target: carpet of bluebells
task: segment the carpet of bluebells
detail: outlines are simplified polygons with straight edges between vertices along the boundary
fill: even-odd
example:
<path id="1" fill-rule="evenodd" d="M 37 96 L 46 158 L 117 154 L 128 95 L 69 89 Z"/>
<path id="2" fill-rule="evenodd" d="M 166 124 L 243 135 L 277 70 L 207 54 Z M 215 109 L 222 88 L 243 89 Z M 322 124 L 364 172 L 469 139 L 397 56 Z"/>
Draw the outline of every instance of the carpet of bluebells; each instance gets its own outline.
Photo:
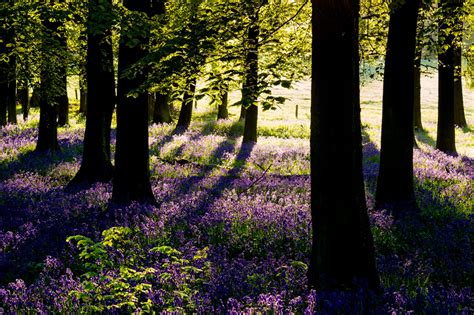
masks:
<path id="1" fill-rule="evenodd" d="M 8 126 L 0 130 L 0 313 L 100 312 L 121 313 L 125 312 L 224 313 L 234 314 L 281 313 L 381 313 L 472 314 L 474 307 L 472 288 L 474 281 L 473 244 L 474 237 L 473 194 L 474 161 L 466 156 L 451 157 L 427 147 L 415 151 L 416 192 L 421 210 L 407 213 L 373 208 L 373 198 L 380 154 L 377 147 L 366 135 L 364 139 L 364 169 L 370 218 L 376 245 L 376 259 L 384 291 L 377 296 L 359 293 L 309 291 L 306 286 L 306 273 L 309 260 L 311 236 L 310 211 L 309 142 L 307 138 L 262 137 L 255 146 L 241 146 L 241 139 L 229 120 L 210 126 L 195 125 L 186 133 L 173 135 L 171 126 L 152 126 L 150 130 L 151 175 L 153 190 L 159 205 L 147 206 L 133 204 L 125 208 L 110 204 L 111 183 L 101 183 L 80 190 L 66 191 L 65 186 L 78 170 L 81 157 L 83 128 L 62 128 L 59 135 L 62 151 L 55 155 L 46 156 L 33 153 L 38 130 L 26 125 Z"/>

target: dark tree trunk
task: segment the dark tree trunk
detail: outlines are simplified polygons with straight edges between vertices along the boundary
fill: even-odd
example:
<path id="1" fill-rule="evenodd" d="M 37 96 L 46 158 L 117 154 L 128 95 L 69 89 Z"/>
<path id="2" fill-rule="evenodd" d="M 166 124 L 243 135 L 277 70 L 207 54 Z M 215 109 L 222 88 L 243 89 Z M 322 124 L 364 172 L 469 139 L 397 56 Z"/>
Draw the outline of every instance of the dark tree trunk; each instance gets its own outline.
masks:
<path id="1" fill-rule="evenodd" d="M 6 126 L 7 122 L 7 99 L 6 97 L 8 89 L 7 90 L 8 86 L 7 83 L 6 85 L 4 80 L 0 79 L 0 127 Z M 4 69 L 0 69 L 3 72 Z"/>
<path id="2" fill-rule="evenodd" d="M 154 103 L 153 119 L 153 123 L 157 124 L 164 123 L 170 123 L 173 121 L 171 115 L 169 105 L 169 98 L 168 94 L 162 93 L 156 93 Z"/>
<path id="3" fill-rule="evenodd" d="M 69 101 L 67 91 L 67 72 L 66 63 L 64 62 L 56 68 L 58 72 L 56 75 L 59 77 L 58 84 L 59 82 L 58 91 L 58 126 L 66 126 L 69 122 Z M 64 56 L 67 51 L 67 39 L 64 31 L 61 31 L 58 35 L 59 48 Z"/>
<path id="4" fill-rule="evenodd" d="M 5 36 L 1 39 L 5 40 L 5 44 L 4 51 L 8 56 L 8 61 L 5 66 L 6 73 L 3 74 L 6 76 L 6 93 L 5 98 L 8 115 L 7 119 L 8 123 L 15 124 L 17 123 L 16 98 L 16 56 L 12 53 L 15 45 L 15 32 L 11 23 L 14 21 L 9 17 L 5 17 L 3 21 L 11 24 L 4 26 Z M 9 1 L 9 5 L 12 6 L 14 1 Z"/>
<path id="5" fill-rule="evenodd" d="M 414 67 L 415 59 L 417 19 L 420 2 L 416 0 L 404 2 L 391 10 L 385 65 L 383 99 L 382 132 L 380 166 L 376 194 L 376 203 L 378 207 L 386 205 L 410 208 L 416 207 L 413 183 L 413 150 L 414 130 L 413 125 L 414 101 Z"/>
<path id="6" fill-rule="evenodd" d="M 68 124 L 69 122 L 69 102 L 67 92 L 67 83 L 66 68 L 62 65 L 59 70 L 61 72 L 60 77 L 61 75 L 59 90 L 60 95 L 58 95 L 58 125 L 60 126 L 64 126 Z"/>
<path id="7" fill-rule="evenodd" d="M 60 68 L 64 62 L 64 51 L 58 47 L 62 48 L 63 37 L 60 31 L 61 21 L 52 21 L 47 16 L 43 22 L 45 27 L 47 39 L 43 41 L 42 53 L 44 57 L 41 71 L 41 82 L 39 88 L 39 96 L 40 117 L 38 137 L 36 151 L 45 152 L 54 152 L 60 150 L 57 137 L 58 117 L 58 109 L 61 98 L 61 72 Z"/>
<path id="8" fill-rule="evenodd" d="M 239 115 L 239 120 L 245 120 L 246 116 L 246 110 L 245 106 L 242 105 L 241 108 L 240 117 Z"/>
<path id="9" fill-rule="evenodd" d="M 43 152 L 54 152 L 60 150 L 57 137 L 57 104 L 51 100 L 50 92 L 52 84 L 51 83 L 52 79 L 50 78 L 51 74 L 47 73 L 49 70 L 42 70 L 40 93 L 39 99 L 40 115 L 38 138 L 37 142 L 36 151 Z"/>
<path id="10" fill-rule="evenodd" d="M 467 127 L 467 123 L 464 110 L 463 94 L 462 79 L 461 71 L 462 65 L 462 55 L 461 48 L 462 47 L 458 46 L 454 48 L 454 64 L 455 68 L 454 83 L 454 105 L 455 109 L 454 116 L 455 125 L 459 127 L 463 128 Z"/>
<path id="11" fill-rule="evenodd" d="M 194 98 L 196 86 L 196 80 L 197 79 L 193 78 L 188 79 L 186 89 L 183 96 L 183 100 L 176 128 L 178 129 L 185 130 L 188 128 L 191 122 L 193 107 Z"/>
<path id="12" fill-rule="evenodd" d="M 24 86 L 17 91 L 18 95 L 18 99 L 21 105 L 23 118 L 24 121 L 27 121 L 29 116 L 30 103 L 29 96 L 29 92 L 28 88 L 27 83 L 24 83 L 25 86 Z"/>
<path id="13" fill-rule="evenodd" d="M 224 91 L 221 95 L 221 101 L 218 107 L 217 119 L 228 119 L 228 91 Z"/>
<path id="14" fill-rule="evenodd" d="M 40 106 L 40 88 L 41 87 L 37 86 L 33 88 L 32 95 L 30 100 L 30 104 L 31 108 L 39 108 Z"/>
<path id="15" fill-rule="evenodd" d="M 86 126 L 84 142 L 83 158 L 80 169 L 70 184 L 83 183 L 107 182 L 112 179 L 113 171 L 110 154 L 110 137 L 112 116 L 115 105 L 115 83 L 113 67 L 113 53 L 111 41 L 111 33 L 109 23 L 101 21 L 101 16 L 106 16 L 106 14 L 111 8 L 111 0 L 90 0 L 89 5 L 89 25 L 103 25 L 100 32 L 96 29 L 88 31 L 86 74 L 87 86 L 89 87 L 87 91 L 87 103 L 90 105 L 86 115 Z"/>
<path id="16" fill-rule="evenodd" d="M 85 115 L 87 114 L 87 89 L 85 88 L 80 88 L 80 103 L 79 112 Z"/>
<path id="17" fill-rule="evenodd" d="M 442 0 L 439 5 L 443 17 L 439 24 L 439 46 L 442 49 L 438 55 L 438 80 L 439 88 L 437 138 L 436 148 L 448 154 L 456 154 L 455 139 L 455 91 L 455 86 L 454 82 L 455 76 L 455 50 L 454 46 L 456 41 L 455 36 L 451 30 L 453 27 L 448 19 L 453 18 L 455 9 L 456 9 L 458 0 Z"/>
<path id="18" fill-rule="evenodd" d="M 17 99 L 16 94 L 16 58 L 11 55 L 9 65 L 10 69 L 8 79 L 7 105 L 8 113 L 8 122 L 12 124 L 17 124 L 17 120 L 16 99 Z"/>
<path id="19" fill-rule="evenodd" d="M 311 131 L 311 205 L 313 238 L 311 260 L 308 277 L 310 286 L 323 290 L 337 288 L 354 288 L 359 285 L 377 290 L 379 285 L 374 256 L 374 248 L 367 211 L 362 170 L 362 148 L 359 91 L 358 15 L 359 9 L 359 0 L 313 0 L 313 55 L 311 117 L 312 122 Z"/>
<path id="20" fill-rule="evenodd" d="M 129 97 L 128 94 L 139 87 L 146 80 L 146 73 L 139 73 L 133 78 L 123 77 L 124 71 L 146 55 L 145 46 L 148 40 L 148 31 L 146 35 L 136 38 L 141 43 L 131 48 L 127 43 L 128 39 L 122 37 L 119 49 L 119 73 L 117 107 L 117 140 L 115 160 L 115 169 L 112 198 L 114 202 L 127 204 L 133 201 L 148 203 L 155 203 L 149 177 L 149 154 L 148 131 L 148 98 L 146 93 L 141 93 L 136 97 Z M 130 0 L 124 0 L 123 4 L 128 10 L 150 13 L 151 6 L 150 2 Z"/>
<path id="21" fill-rule="evenodd" d="M 252 13 L 250 17 L 251 23 L 248 31 L 247 44 L 246 61 L 245 65 L 246 69 L 244 83 L 242 93 L 242 105 L 245 109 L 245 123 L 244 128 L 243 143 L 257 142 L 258 102 L 257 104 L 258 92 L 258 54 L 259 44 L 258 40 L 259 34 L 259 24 L 258 11 Z"/>
<path id="22" fill-rule="evenodd" d="M 423 130 L 422 122 L 421 109 L 421 61 L 422 53 L 421 55 L 422 48 L 418 47 L 416 50 L 416 55 L 414 71 L 414 102 L 413 106 L 414 110 L 414 116 L 413 125 L 415 130 Z"/>
<path id="23" fill-rule="evenodd" d="M 0 127 L 7 125 L 7 104 L 8 82 L 8 75 L 9 69 L 8 65 L 5 61 L 1 60 L 0 63 Z M 3 55 L 7 53 L 6 41 L 7 39 L 7 28 L 6 21 L 5 17 L 0 19 L 0 55 Z"/>

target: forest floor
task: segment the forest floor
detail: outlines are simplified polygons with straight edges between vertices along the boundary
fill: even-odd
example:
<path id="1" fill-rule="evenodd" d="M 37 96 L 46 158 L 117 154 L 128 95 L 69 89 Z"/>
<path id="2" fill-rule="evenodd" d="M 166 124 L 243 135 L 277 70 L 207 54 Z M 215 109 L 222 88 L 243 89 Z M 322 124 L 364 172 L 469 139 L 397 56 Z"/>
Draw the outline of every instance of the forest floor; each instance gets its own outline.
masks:
<path id="1" fill-rule="evenodd" d="M 474 280 L 473 243 L 474 235 L 474 131 L 469 128 L 456 130 L 458 157 L 450 157 L 432 148 L 436 134 L 436 77 L 422 80 L 422 116 L 426 131 L 416 134 L 421 149 L 415 151 L 414 158 L 416 194 L 420 209 L 417 213 L 399 213 L 373 207 L 374 189 L 378 170 L 381 111 L 381 82 L 374 82 L 362 88 L 362 113 L 364 140 L 364 169 L 370 218 L 376 246 L 376 258 L 384 293 L 366 304 L 362 295 L 342 292 L 307 292 L 306 273 L 310 250 L 310 197 L 309 114 L 310 86 L 308 82 L 297 84 L 295 90 L 273 92 L 292 97 L 281 109 L 260 113 L 259 142 L 252 146 L 241 146 L 242 123 L 237 122 L 239 108 L 231 107 L 231 120 L 215 122 L 215 110 L 207 108 L 205 100 L 199 102 L 190 131 L 173 136 L 174 125 L 154 125 L 150 127 L 150 161 L 152 185 L 159 206 L 142 206 L 135 204 L 125 208 L 110 205 L 111 183 L 99 184 L 80 191 L 65 192 L 64 187 L 79 169 L 85 118 L 73 112 L 70 126 L 59 130 L 61 153 L 54 156 L 41 156 L 33 152 L 37 135 L 38 114 L 35 110 L 29 122 L 0 129 L 0 312 L 67 312 L 73 309 L 80 312 L 180 311 L 205 313 L 306 312 L 364 313 L 369 309 L 381 313 L 407 313 L 467 314 L 474 310 L 472 287 Z M 474 92 L 465 88 L 466 115 L 470 126 L 474 125 Z M 70 235 L 84 235 L 73 239 L 65 240 Z M 236 102 L 238 95 L 232 92 L 231 99 Z M 295 118 L 296 104 L 300 114 Z"/>

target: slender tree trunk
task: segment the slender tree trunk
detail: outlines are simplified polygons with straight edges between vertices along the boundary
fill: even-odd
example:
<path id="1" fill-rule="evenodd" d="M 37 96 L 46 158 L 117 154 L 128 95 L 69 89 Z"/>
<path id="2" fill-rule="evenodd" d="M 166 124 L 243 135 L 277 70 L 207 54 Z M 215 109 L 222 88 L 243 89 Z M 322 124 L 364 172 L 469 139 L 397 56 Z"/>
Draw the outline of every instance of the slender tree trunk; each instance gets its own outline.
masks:
<path id="1" fill-rule="evenodd" d="M 421 66 L 422 48 L 417 46 L 416 52 L 414 72 L 414 106 L 413 104 L 414 110 L 414 118 L 413 125 L 415 130 L 423 130 L 422 122 L 421 107 Z"/>
<path id="2" fill-rule="evenodd" d="M 6 27 L 8 27 L 6 31 L 6 52 L 10 55 L 8 56 L 7 73 L 7 86 L 6 101 L 8 113 L 8 123 L 13 124 L 17 124 L 16 98 L 16 66 L 17 62 L 16 57 L 13 53 L 14 47 L 16 45 L 15 40 L 15 32 L 12 25 L 13 20 L 9 17 L 7 17 L 7 21 L 10 25 Z M 14 2 L 10 0 L 8 1 L 10 6 L 13 6 Z"/>
<path id="3" fill-rule="evenodd" d="M 83 183 L 107 182 L 112 179 L 113 171 L 110 154 L 110 136 L 112 115 L 115 105 L 115 83 L 113 65 L 113 51 L 111 41 L 110 21 L 102 21 L 101 17 L 106 15 L 112 6 L 111 0 L 90 0 L 89 5 L 89 26 L 103 25 L 100 31 L 90 29 L 88 33 L 86 73 L 87 87 L 87 103 L 90 104 L 86 116 L 86 126 L 84 142 L 83 158 L 80 169 L 70 184 Z"/>
<path id="4" fill-rule="evenodd" d="M 218 107 L 217 119 L 228 119 L 228 92 L 226 89 L 221 95 L 221 101 Z"/>
<path id="5" fill-rule="evenodd" d="M 179 117 L 176 128 L 183 129 L 181 130 L 186 130 L 189 126 L 191 122 L 193 107 L 194 97 L 196 86 L 196 78 L 190 78 L 187 82 L 186 92 L 184 92 L 182 105 Z"/>
<path id="6" fill-rule="evenodd" d="M 0 127 L 4 127 L 7 123 L 7 101 L 6 97 L 7 91 L 7 85 L 3 81 L 4 80 L 0 81 Z M 1 72 L 4 69 L 0 69 Z"/>
<path id="7" fill-rule="evenodd" d="M 376 203 L 378 207 L 385 205 L 404 207 L 412 209 L 416 207 L 413 183 L 413 149 L 414 131 L 413 127 L 414 99 L 414 73 L 417 19 L 420 2 L 416 1 L 407 1 L 393 7 L 390 16 L 389 30 L 385 63 L 383 103 L 382 130 L 380 166 L 376 194 Z"/>
<path id="8" fill-rule="evenodd" d="M 323 290 L 337 288 L 354 288 L 358 286 L 367 286 L 371 289 L 378 289 L 379 283 L 377 272 L 375 267 L 374 248 L 367 211 L 362 170 L 362 148 L 359 91 L 359 68 L 358 33 L 359 0 L 313 0 L 313 55 L 311 117 L 311 190 L 312 196 L 311 205 L 313 238 L 311 260 L 308 277 L 310 286 Z"/>
<path id="9" fill-rule="evenodd" d="M 30 107 L 33 108 L 39 108 L 40 106 L 40 87 L 38 86 L 34 86 L 36 87 L 33 87 L 32 95 L 30 101 Z"/>
<path id="10" fill-rule="evenodd" d="M 437 139 L 436 148 L 448 154 L 456 154 L 455 139 L 455 91 L 455 86 L 454 82 L 455 78 L 455 54 L 454 47 L 456 39 L 451 28 L 453 28 L 452 21 L 456 7 L 457 0 L 441 0 L 440 7 L 443 16 L 439 26 L 439 46 L 442 49 L 438 55 L 438 80 L 439 85 L 438 114 Z"/>
<path id="11" fill-rule="evenodd" d="M 462 53 L 460 45 L 454 48 L 454 64 L 455 68 L 454 83 L 454 104 L 455 110 L 454 115 L 455 125 L 459 127 L 463 128 L 467 127 L 467 123 L 464 110 L 463 92 L 462 81 L 462 74 L 461 70 L 462 66 Z"/>
<path id="12" fill-rule="evenodd" d="M 149 154 L 148 131 L 148 98 L 146 93 L 141 93 L 136 97 L 128 97 L 129 93 L 140 86 L 146 80 L 146 73 L 137 74 L 134 78 L 123 77 L 124 71 L 146 55 L 145 46 L 148 40 L 148 31 L 146 35 L 134 38 L 141 43 L 133 47 L 127 46 L 127 39 L 123 37 L 119 49 L 119 70 L 117 116 L 117 139 L 115 161 L 115 169 L 112 198 L 114 202 L 127 204 L 133 201 L 148 203 L 155 203 L 149 176 Z M 151 9 L 151 3 L 146 1 L 124 0 L 123 4 L 128 10 L 150 13 Z"/>
<path id="13" fill-rule="evenodd" d="M 26 121 L 28 120 L 30 106 L 29 93 L 28 87 L 27 83 L 23 83 L 22 87 L 18 89 L 17 94 L 18 92 L 18 99 L 21 105 L 22 110 L 23 120 Z"/>
<path id="14" fill-rule="evenodd" d="M 87 89 L 83 87 L 81 87 L 80 90 L 80 103 L 79 112 L 85 115 L 87 114 Z"/>
<path id="15" fill-rule="evenodd" d="M 58 107 L 58 125 L 60 126 L 64 126 L 68 124 L 69 122 L 69 102 L 67 92 L 67 81 L 66 70 L 64 66 L 61 66 L 59 70 L 60 70 L 61 74 L 60 87 L 60 91 Z"/>
<path id="16" fill-rule="evenodd" d="M 257 141 L 258 102 L 258 53 L 259 45 L 258 41 L 259 33 L 259 24 L 258 11 L 252 13 L 250 17 L 251 19 L 249 30 L 248 29 L 246 60 L 246 70 L 244 84 L 242 92 L 242 105 L 245 109 L 245 123 L 244 128 L 243 143 L 249 143 Z"/>
<path id="17" fill-rule="evenodd" d="M 8 87 L 7 100 L 8 118 L 8 122 L 12 124 L 17 124 L 17 120 L 16 99 L 17 99 L 16 94 L 16 57 L 11 55 L 9 64 L 10 68 L 8 79 Z"/>
<path id="18" fill-rule="evenodd" d="M 164 123 L 171 123 L 172 119 L 169 106 L 169 98 L 168 94 L 162 93 L 156 93 L 154 105 L 153 118 L 153 123 L 157 124 Z"/>

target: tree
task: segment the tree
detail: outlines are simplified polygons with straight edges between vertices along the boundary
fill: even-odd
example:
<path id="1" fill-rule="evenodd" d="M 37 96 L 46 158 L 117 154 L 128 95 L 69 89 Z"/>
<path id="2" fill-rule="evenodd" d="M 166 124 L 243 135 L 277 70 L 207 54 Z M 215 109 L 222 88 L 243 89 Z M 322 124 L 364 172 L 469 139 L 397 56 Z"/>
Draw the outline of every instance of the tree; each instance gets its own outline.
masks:
<path id="1" fill-rule="evenodd" d="M 245 72 L 242 91 L 242 105 L 244 109 L 245 123 L 244 128 L 243 143 L 257 142 L 258 102 L 257 104 L 258 94 L 258 69 L 259 29 L 259 11 L 263 3 L 258 7 L 254 7 L 254 5 L 250 5 L 248 9 L 248 15 L 250 20 L 247 37 L 246 46 L 246 54 L 244 66 L 245 68 L 244 74 Z"/>
<path id="2" fill-rule="evenodd" d="M 106 182 L 112 179 L 113 171 L 110 155 L 110 137 L 112 116 L 115 105 L 115 86 L 111 32 L 111 23 L 114 19 L 111 0 L 89 0 L 86 76 L 87 86 L 87 97 L 88 109 L 86 115 L 86 127 L 84 141 L 83 157 L 80 169 L 70 184 L 85 183 Z"/>
<path id="3" fill-rule="evenodd" d="M 377 183 L 376 198 L 377 207 L 387 204 L 395 205 L 397 204 L 412 207 L 416 205 L 413 184 L 413 161 L 414 131 L 413 127 L 414 99 L 414 74 L 416 39 L 417 19 L 420 1 L 418 0 L 410 1 L 393 1 L 391 6 L 389 30 L 385 63 L 383 100 L 381 151 L 379 174 Z"/>
<path id="4" fill-rule="evenodd" d="M 13 124 L 17 124 L 16 109 L 16 57 L 14 52 L 15 40 L 15 33 L 12 21 L 13 9 L 14 1 L 10 0 L 2 4 L 0 16 L 0 52 L 1 56 L 0 65 L 0 73 L 1 77 L 0 86 L 0 126 L 4 126 L 8 122 Z"/>
<path id="5" fill-rule="evenodd" d="M 146 56 L 146 49 L 149 39 L 149 28 L 147 15 L 151 10 L 150 2 L 145 1 L 125 0 L 123 4 L 124 8 L 130 10 L 122 22 L 121 38 L 119 48 L 119 72 L 117 106 L 117 139 L 115 161 L 115 170 L 113 186 L 112 200 L 117 203 L 129 203 L 133 201 L 148 203 L 155 203 L 149 176 L 149 154 L 148 131 L 148 94 L 141 88 L 147 77 L 146 70 L 133 72 L 132 66 Z"/>
<path id="6" fill-rule="evenodd" d="M 357 285 L 365 285 L 372 289 L 377 289 L 379 285 L 374 256 L 374 248 L 367 211 L 362 170 L 362 147 L 359 90 L 359 67 L 358 34 L 359 0 L 314 0 L 313 5 L 313 37 L 311 121 L 311 204 L 313 239 L 311 259 L 308 277 L 310 285 L 319 289 L 353 288 Z M 335 125 L 335 121 L 342 122 Z"/>
<path id="7" fill-rule="evenodd" d="M 225 91 L 221 92 L 221 98 L 220 103 L 218 106 L 217 119 L 228 119 L 229 115 L 228 110 L 228 100 L 229 96 L 228 94 L 228 90 L 223 90 Z"/>
<path id="8" fill-rule="evenodd" d="M 43 58 L 41 66 L 39 94 L 40 119 L 37 145 L 36 150 L 42 152 L 54 152 L 60 150 L 57 138 L 58 116 L 58 108 L 62 98 L 64 97 L 63 84 L 64 77 L 62 71 L 65 61 L 65 52 L 63 49 L 62 21 L 64 18 L 60 7 L 56 5 L 62 1 L 57 0 L 43 6 L 41 14 L 44 31 L 41 47 L 41 53 Z"/>
<path id="9" fill-rule="evenodd" d="M 184 130 L 190 126 L 192 115 L 194 99 L 196 88 L 196 78 L 189 78 L 186 83 L 186 88 L 184 92 L 181 108 L 176 128 Z"/>
<path id="10" fill-rule="evenodd" d="M 153 123 L 157 124 L 164 123 L 170 123 L 173 121 L 171 115 L 169 104 L 170 100 L 169 99 L 169 95 L 166 93 L 156 92 L 158 93 L 155 93 L 154 101 L 153 118 Z"/>
<path id="11" fill-rule="evenodd" d="M 454 49 L 454 65 L 455 69 L 454 80 L 454 122 L 456 126 L 463 128 L 467 127 L 467 123 L 464 110 L 463 90 L 462 77 L 462 54 L 461 39 L 459 41 Z"/>
<path id="12" fill-rule="evenodd" d="M 455 139 L 455 82 L 455 51 L 460 33 L 455 29 L 460 7 L 464 1 L 461 0 L 441 0 L 439 6 L 440 13 L 439 30 L 438 77 L 439 82 L 438 117 L 437 135 L 436 148 L 448 154 L 456 154 Z"/>

